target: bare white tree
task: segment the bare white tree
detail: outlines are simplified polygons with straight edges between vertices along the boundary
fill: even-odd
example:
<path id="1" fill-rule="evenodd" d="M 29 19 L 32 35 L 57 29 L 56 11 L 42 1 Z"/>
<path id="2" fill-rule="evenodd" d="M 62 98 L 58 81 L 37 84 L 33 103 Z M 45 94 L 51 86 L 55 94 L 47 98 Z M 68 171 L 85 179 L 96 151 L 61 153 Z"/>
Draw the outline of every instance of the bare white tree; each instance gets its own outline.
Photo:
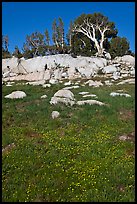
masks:
<path id="1" fill-rule="evenodd" d="M 29 43 L 33 46 L 32 47 L 36 48 L 35 49 L 34 57 L 35 57 L 38 51 L 39 45 L 37 42 L 33 41 L 33 40 L 30 35 L 28 38 Z"/>
<path id="2" fill-rule="evenodd" d="M 44 37 L 41 33 L 37 32 L 34 32 L 36 33 L 32 33 L 29 37 L 27 34 L 26 40 L 28 45 L 33 49 L 35 49 L 34 57 L 36 57 L 40 46 L 42 46 L 40 47 L 44 46 L 44 39 L 43 41 Z"/>
<path id="3" fill-rule="evenodd" d="M 97 23 L 95 24 L 91 22 L 90 21 L 88 18 L 86 18 L 81 25 L 74 25 L 73 32 L 77 32 L 82 33 L 86 36 L 92 41 L 95 43 L 95 46 L 97 50 L 99 56 L 101 56 L 103 54 L 104 50 L 103 43 L 106 38 L 105 37 L 105 32 L 111 29 L 106 25 L 105 25 L 103 21 L 99 24 Z M 99 41 L 97 38 L 97 32 L 99 32 L 101 37 Z"/>

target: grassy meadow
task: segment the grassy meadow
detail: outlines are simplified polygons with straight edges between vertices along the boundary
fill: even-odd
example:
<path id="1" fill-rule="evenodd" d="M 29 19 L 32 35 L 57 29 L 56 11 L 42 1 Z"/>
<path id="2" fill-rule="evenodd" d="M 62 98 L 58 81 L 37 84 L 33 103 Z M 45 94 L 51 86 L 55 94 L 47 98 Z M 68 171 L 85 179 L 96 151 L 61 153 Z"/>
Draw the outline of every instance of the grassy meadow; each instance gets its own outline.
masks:
<path id="1" fill-rule="evenodd" d="M 57 91 L 65 86 L 62 84 L 53 85 L 49 88 L 43 88 L 42 86 L 22 85 L 21 82 L 17 82 L 10 87 L 2 85 L 2 148 L 5 149 L 2 153 L 2 201 L 5 202 L 90 202 L 130 202 L 135 201 L 135 157 L 134 152 L 135 148 L 134 139 L 123 141 L 118 139 L 120 136 L 129 134 L 135 131 L 135 84 L 116 85 L 99 87 L 80 86 L 80 88 L 70 90 L 74 93 L 76 100 L 86 100 L 78 92 L 85 91 L 97 95 L 99 101 L 109 104 L 109 106 L 87 105 L 80 106 L 76 105 L 72 106 L 67 106 L 63 104 L 54 105 L 50 105 L 49 101 L 56 91 Z M 20 99 L 7 99 L 3 97 L 15 90 L 21 90 L 25 92 L 27 97 Z M 113 97 L 109 95 L 112 91 L 116 91 L 121 89 L 132 96 L 130 97 L 119 96 Z M 60 118 L 52 119 L 51 114 L 55 110 L 60 112 Z M 45 94 L 49 97 L 43 99 L 39 98 Z M 14 145 L 6 149 L 7 145 L 14 143 Z"/>

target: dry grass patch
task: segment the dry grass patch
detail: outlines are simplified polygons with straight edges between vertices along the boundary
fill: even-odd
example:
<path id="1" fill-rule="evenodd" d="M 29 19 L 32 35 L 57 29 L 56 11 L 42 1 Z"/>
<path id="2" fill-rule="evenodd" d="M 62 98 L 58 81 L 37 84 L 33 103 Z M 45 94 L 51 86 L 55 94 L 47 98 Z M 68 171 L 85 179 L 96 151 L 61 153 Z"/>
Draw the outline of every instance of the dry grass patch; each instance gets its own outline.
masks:
<path id="1" fill-rule="evenodd" d="M 119 116 L 121 120 L 128 120 L 134 117 L 135 117 L 135 113 L 133 111 L 124 109 L 119 111 Z"/>
<path id="2" fill-rule="evenodd" d="M 25 136 L 32 138 L 42 137 L 41 136 L 43 135 L 39 133 L 34 131 L 28 130 L 25 134 Z"/>

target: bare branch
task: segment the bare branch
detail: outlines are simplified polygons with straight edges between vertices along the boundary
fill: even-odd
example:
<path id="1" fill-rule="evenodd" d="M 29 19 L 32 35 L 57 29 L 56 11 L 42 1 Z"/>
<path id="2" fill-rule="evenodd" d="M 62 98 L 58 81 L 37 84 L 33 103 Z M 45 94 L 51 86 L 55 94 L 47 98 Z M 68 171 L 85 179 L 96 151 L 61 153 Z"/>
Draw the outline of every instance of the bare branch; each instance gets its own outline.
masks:
<path id="1" fill-rule="evenodd" d="M 81 41 L 84 45 L 85 48 L 86 44 L 84 40 L 80 39 Z"/>
<path id="2" fill-rule="evenodd" d="M 97 21 L 97 24 L 93 24 L 93 23 L 89 21 L 89 18 L 85 18 L 87 19 L 84 19 L 82 24 L 78 26 L 79 25 L 75 25 L 73 29 L 73 32 L 78 32 L 82 33 L 90 39 L 95 43 L 95 47 L 97 48 L 98 52 L 99 53 L 103 52 L 103 43 L 106 38 L 105 37 L 105 32 L 111 29 L 107 26 L 103 24 L 105 24 L 103 20 L 99 25 Z M 96 32 L 97 30 L 99 31 L 101 36 L 100 43 L 99 45 L 99 43 L 96 36 Z"/>

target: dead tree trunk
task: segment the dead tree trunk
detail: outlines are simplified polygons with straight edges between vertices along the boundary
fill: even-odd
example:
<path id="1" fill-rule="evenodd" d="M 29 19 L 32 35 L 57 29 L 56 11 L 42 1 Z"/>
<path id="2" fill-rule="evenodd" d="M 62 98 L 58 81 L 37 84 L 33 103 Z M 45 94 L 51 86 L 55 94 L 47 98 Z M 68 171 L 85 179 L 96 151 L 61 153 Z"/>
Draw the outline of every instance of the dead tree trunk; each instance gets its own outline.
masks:
<path id="1" fill-rule="evenodd" d="M 76 25 L 73 30 L 73 32 L 77 32 L 82 33 L 86 36 L 92 41 L 95 43 L 95 46 L 97 50 L 99 56 L 100 54 L 100 56 L 103 55 L 104 50 L 103 43 L 105 39 L 105 33 L 107 30 L 111 30 L 107 27 L 108 26 L 102 27 L 103 22 L 99 25 L 94 24 L 88 21 L 90 20 L 86 19 L 82 25 L 78 26 Z M 100 32 L 101 38 L 99 43 L 96 36 L 96 33 L 97 30 Z"/>

